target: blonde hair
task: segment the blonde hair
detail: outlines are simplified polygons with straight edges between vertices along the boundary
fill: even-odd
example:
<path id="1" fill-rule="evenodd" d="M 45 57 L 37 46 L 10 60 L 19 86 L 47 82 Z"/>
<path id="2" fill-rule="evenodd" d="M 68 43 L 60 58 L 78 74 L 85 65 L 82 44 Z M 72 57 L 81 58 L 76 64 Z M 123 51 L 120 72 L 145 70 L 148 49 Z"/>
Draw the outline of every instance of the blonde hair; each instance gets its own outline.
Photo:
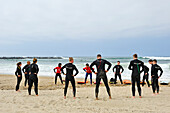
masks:
<path id="1" fill-rule="evenodd" d="M 73 59 L 73 57 L 69 57 L 69 61 L 72 61 Z"/>
<path id="2" fill-rule="evenodd" d="M 37 62 L 37 58 L 34 58 L 33 61 L 33 63 L 36 63 Z"/>

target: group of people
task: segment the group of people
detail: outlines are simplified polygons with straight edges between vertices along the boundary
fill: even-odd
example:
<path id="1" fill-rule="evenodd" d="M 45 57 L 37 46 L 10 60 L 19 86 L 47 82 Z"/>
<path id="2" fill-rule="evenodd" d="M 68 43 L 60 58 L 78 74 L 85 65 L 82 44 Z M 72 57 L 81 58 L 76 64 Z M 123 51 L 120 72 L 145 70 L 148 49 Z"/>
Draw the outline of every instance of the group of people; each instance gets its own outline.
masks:
<path id="1" fill-rule="evenodd" d="M 99 87 L 102 79 L 106 88 L 108 94 L 110 99 L 111 99 L 111 93 L 110 88 L 108 82 L 107 73 L 110 69 L 112 65 L 108 60 L 102 59 L 102 57 L 99 53 L 97 56 L 97 60 L 96 60 L 90 64 L 92 65 L 86 64 L 85 68 L 82 69 L 86 72 L 85 83 L 84 81 L 85 85 L 87 80 L 88 75 L 90 75 L 90 84 L 92 84 L 92 72 L 97 75 L 96 76 L 96 85 L 95 92 L 96 100 L 98 100 Z M 22 71 L 25 73 L 25 87 L 26 85 L 28 80 L 29 87 L 28 88 L 29 95 L 31 95 L 31 89 L 34 82 L 35 92 L 38 97 L 38 80 L 37 76 L 39 69 L 37 64 L 37 60 L 35 57 L 32 64 L 28 61 L 26 66 L 21 71 L 21 67 L 22 63 L 21 62 L 17 63 L 17 68 L 16 72 L 17 80 L 16 91 L 19 91 L 19 86 L 22 79 Z M 79 72 L 77 68 L 73 63 L 74 63 L 74 61 L 73 57 L 69 57 L 69 63 L 65 64 L 63 67 L 61 63 L 58 64 L 58 67 L 54 68 L 54 72 L 56 73 L 55 80 L 55 85 L 57 82 L 57 77 L 59 77 L 61 81 L 63 85 L 63 81 L 61 75 L 62 72 L 65 76 L 66 75 L 65 79 L 64 98 L 65 100 L 66 98 L 67 91 L 68 87 L 70 81 L 71 82 L 73 89 L 73 94 L 74 100 L 76 97 L 76 89 L 75 78 L 74 78 Z M 138 90 L 140 99 L 141 97 L 140 77 L 140 76 L 143 71 L 144 71 L 143 81 L 142 85 L 143 87 L 146 79 L 148 86 L 149 87 L 150 87 L 149 80 L 148 82 L 149 74 L 149 69 L 142 61 L 138 60 L 138 58 L 137 54 L 133 54 L 133 60 L 131 61 L 129 66 L 128 69 L 133 71 L 132 72 L 131 80 L 132 82 L 132 95 L 134 99 L 135 97 L 135 84 L 137 83 Z M 149 62 L 152 66 L 151 69 L 152 87 L 154 96 L 157 89 L 157 94 L 159 94 L 159 86 L 158 79 L 162 76 L 163 72 L 162 68 L 158 65 L 157 64 L 157 60 L 149 60 Z M 117 78 L 118 76 L 122 85 L 123 83 L 121 78 L 121 74 L 122 74 L 124 70 L 122 66 L 120 65 L 120 61 L 118 61 L 116 66 L 113 67 L 113 71 L 115 74 L 115 79 L 114 83 L 116 84 Z M 96 66 L 97 71 L 92 67 Z M 108 65 L 108 69 L 105 69 L 106 65 Z M 158 75 L 158 71 L 161 71 L 160 75 Z M 64 72 L 64 69 L 66 69 L 66 72 Z M 74 75 L 74 71 L 76 72 Z"/>

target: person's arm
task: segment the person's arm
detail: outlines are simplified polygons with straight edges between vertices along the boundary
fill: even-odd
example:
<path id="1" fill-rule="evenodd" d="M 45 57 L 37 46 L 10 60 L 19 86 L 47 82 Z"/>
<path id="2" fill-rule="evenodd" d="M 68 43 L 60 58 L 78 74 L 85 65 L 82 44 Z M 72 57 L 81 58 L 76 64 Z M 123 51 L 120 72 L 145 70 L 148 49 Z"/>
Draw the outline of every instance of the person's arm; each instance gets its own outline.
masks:
<path id="1" fill-rule="evenodd" d="M 15 72 L 15 75 L 18 76 L 18 66 Z"/>
<path id="2" fill-rule="evenodd" d="M 73 76 L 76 76 L 79 72 L 77 68 L 76 67 L 75 65 L 74 67 L 75 72 L 76 70 L 76 74 Z"/>
<path id="3" fill-rule="evenodd" d="M 84 68 L 83 69 L 86 73 L 86 68 Z"/>
<path id="4" fill-rule="evenodd" d="M 121 66 L 122 71 L 120 72 L 123 73 L 124 72 L 124 68 Z"/>
<path id="5" fill-rule="evenodd" d="M 63 74 L 66 75 L 63 70 L 66 66 L 65 64 L 61 69 L 60 69 Z"/>
<path id="6" fill-rule="evenodd" d="M 131 60 L 129 67 L 127 68 L 130 70 L 132 70 L 133 69 L 132 62 Z"/>
<path id="7" fill-rule="evenodd" d="M 159 66 L 159 69 L 161 73 L 160 74 L 159 78 L 162 76 L 163 72 L 162 68 Z"/>
<path id="8" fill-rule="evenodd" d="M 144 63 L 142 61 L 142 66 L 141 64 L 142 70 L 140 72 L 141 74 L 144 70 Z"/>
<path id="9" fill-rule="evenodd" d="M 95 61 L 90 65 L 90 69 L 91 69 L 94 74 L 95 72 L 93 66 L 95 65 Z"/>
<path id="10" fill-rule="evenodd" d="M 115 67 L 116 69 L 115 65 L 113 68 L 113 72 L 115 72 Z"/>
<path id="11" fill-rule="evenodd" d="M 109 61 L 105 60 L 105 62 L 108 66 L 107 70 L 105 71 L 109 71 L 112 65 Z"/>
<path id="12" fill-rule="evenodd" d="M 38 64 L 37 66 L 37 75 L 39 71 L 39 69 Z"/>
<path id="13" fill-rule="evenodd" d="M 54 70 L 54 73 L 56 73 L 55 69 L 56 71 L 56 68 L 52 69 Z"/>
<path id="14" fill-rule="evenodd" d="M 25 65 L 22 70 L 23 72 L 24 73 L 25 73 L 26 65 Z"/>

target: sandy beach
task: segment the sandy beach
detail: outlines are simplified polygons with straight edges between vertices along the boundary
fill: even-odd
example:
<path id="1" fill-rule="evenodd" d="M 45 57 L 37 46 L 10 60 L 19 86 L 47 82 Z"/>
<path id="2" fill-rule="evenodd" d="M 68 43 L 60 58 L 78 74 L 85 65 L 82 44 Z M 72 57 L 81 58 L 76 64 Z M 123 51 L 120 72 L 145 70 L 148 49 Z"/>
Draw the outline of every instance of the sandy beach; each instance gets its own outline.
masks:
<path id="1" fill-rule="evenodd" d="M 108 96 L 105 88 L 102 84 L 100 88 L 99 100 L 97 102 L 94 95 L 95 89 L 95 85 L 91 86 L 89 84 L 85 85 L 77 85 L 77 97 L 75 101 L 72 97 L 72 90 L 71 83 L 67 95 L 67 100 L 63 99 L 63 90 L 64 86 L 60 84 L 60 81 L 58 81 L 58 85 L 54 85 L 54 77 L 39 77 L 39 95 L 40 96 L 36 97 L 32 89 L 32 96 L 28 96 L 27 89 L 23 87 L 24 81 L 24 77 L 21 84 L 21 92 L 15 92 L 16 78 L 14 75 L 0 75 L 0 112 L 3 113 L 9 112 L 7 113 L 79 113 L 81 112 L 86 113 L 90 112 L 95 113 L 95 112 L 102 113 L 130 113 L 134 112 L 141 113 L 170 113 L 170 86 L 161 86 L 160 91 L 160 95 L 152 96 L 151 88 L 147 88 L 146 86 L 142 88 L 143 97 L 141 100 L 137 95 L 135 100 L 131 98 L 131 86 L 127 85 L 122 85 L 124 86 L 118 85 L 110 85 L 112 97 L 112 100 L 108 99 Z M 84 79 L 76 79 L 79 81 Z"/>

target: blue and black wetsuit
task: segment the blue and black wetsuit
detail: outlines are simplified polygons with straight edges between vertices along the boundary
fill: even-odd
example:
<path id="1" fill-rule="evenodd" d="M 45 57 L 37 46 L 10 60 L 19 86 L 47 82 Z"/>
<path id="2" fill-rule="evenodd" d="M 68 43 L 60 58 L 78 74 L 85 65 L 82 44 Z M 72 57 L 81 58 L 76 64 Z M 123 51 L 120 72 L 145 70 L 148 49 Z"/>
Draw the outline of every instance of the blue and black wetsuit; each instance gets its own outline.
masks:
<path id="1" fill-rule="evenodd" d="M 111 96 L 110 89 L 108 83 L 108 81 L 105 70 L 105 66 L 107 63 L 108 67 L 107 71 L 109 71 L 109 70 L 111 67 L 111 63 L 106 60 L 102 59 L 98 59 L 94 61 L 90 66 L 90 67 L 92 71 L 92 72 L 96 73 L 95 72 L 93 68 L 94 64 L 96 66 L 97 70 L 96 85 L 96 91 L 95 89 L 96 98 L 98 98 L 99 88 L 100 82 L 102 78 L 105 85 L 109 96 Z"/>
<path id="2" fill-rule="evenodd" d="M 16 77 L 17 75 L 17 80 L 16 91 L 20 90 L 19 89 L 20 84 L 22 79 L 22 73 L 20 65 L 19 67 L 18 65 L 15 73 Z M 18 76 L 19 74 L 20 76 L 21 77 Z"/>
<path id="3" fill-rule="evenodd" d="M 73 94 L 75 98 L 76 94 L 76 89 L 74 76 L 76 76 L 79 72 L 75 65 L 71 63 L 69 63 L 65 65 L 61 68 L 61 72 L 64 74 L 65 74 L 63 70 L 64 69 L 66 68 L 66 74 L 65 83 L 64 96 L 66 96 L 69 83 L 69 80 L 71 82 L 73 89 Z M 75 69 L 76 73 L 76 75 L 75 73 L 73 77 L 73 72 Z"/>
<path id="4" fill-rule="evenodd" d="M 116 65 L 115 67 L 114 65 L 113 72 L 115 72 L 115 85 L 117 81 L 117 75 L 119 77 L 121 84 L 123 84 L 120 72 L 123 73 L 124 70 L 122 66 L 120 65 Z M 116 72 L 115 70 L 116 68 Z"/>
<path id="5" fill-rule="evenodd" d="M 132 83 L 132 95 L 135 96 L 135 84 L 137 81 L 138 93 L 139 91 L 139 96 L 141 96 L 141 92 L 140 81 L 140 74 L 143 72 L 144 68 L 144 63 L 141 61 L 137 59 L 133 60 L 130 62 L 129 68 L 128 66 L 129 70 L 132 70 L 132 77 L 131 75 Z"/>

